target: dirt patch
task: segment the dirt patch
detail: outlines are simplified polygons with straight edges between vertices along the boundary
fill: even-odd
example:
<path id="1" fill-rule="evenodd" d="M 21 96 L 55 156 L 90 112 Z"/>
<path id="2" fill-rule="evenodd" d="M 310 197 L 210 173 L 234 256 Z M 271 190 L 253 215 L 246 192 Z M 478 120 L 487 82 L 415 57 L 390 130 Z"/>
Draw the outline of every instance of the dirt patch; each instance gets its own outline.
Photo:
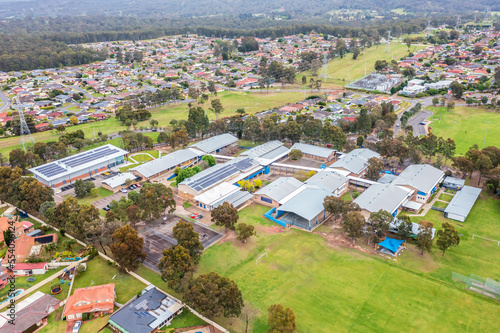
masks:
<path id="1" fill-rule="evenodd" d="M 219 244 L 222 244 L 226 242 L 232 242 L 236 240 L 236 233 L 233 231 L 229 230 L 225 235 L 225 237 L 219 241 Z"/>
<path id="2" fill-rule="evenodd" d="M 284 228 L 279 226 L 265 227 L 261 226 L 260 228 L 259 226 L 259 230 L 265 233 L 271 234 L 275 234 L 280 233 L 285 230 L 284 229 Z"/>
<path id="3" fill-rule="evenodd" d="M 341 231 L 341 226 L 336 224 L 335 224 L 331 226 L 333 231 L 326 233 L 328 232 L 319 232 L 317 233 L 327 241 L 327 246 L 339 250 L 347 248 L 353 249 L 353 248 L 361 251 L 365 253 L 371 253 L 374 252 L 359 245 L 363 243 L 364 238 L 360 238 L 356 240 L 356 243 L 353 247 L 351 239 L 346 237 Z"/>

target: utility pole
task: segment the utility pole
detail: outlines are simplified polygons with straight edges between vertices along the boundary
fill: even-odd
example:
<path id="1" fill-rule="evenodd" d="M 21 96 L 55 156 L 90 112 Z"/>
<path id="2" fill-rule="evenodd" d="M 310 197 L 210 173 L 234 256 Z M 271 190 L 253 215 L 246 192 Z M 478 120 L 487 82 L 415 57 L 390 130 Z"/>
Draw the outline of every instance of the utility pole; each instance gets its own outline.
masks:
<path id="1" fill-rule="evenodd" d="M 387 39 L 385 52 L 389 53 L 390 51 L 390 42 L 391 36 L 391 32 L 389 29 L 388 34 L 388 35 Z"/>

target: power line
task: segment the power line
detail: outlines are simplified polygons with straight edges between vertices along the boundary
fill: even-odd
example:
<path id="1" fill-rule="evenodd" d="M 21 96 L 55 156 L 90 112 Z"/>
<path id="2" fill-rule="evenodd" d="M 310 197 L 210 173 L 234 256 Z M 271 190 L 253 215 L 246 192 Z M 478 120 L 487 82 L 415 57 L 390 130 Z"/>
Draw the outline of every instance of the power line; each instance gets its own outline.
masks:
<path id="1" fill-rule="evenodd" d="M 24 151 L 26 151 L 26 143 L 27 145 L 26 139 L 31 142 L 32 145 L 34 145 L 35 141 L 30 131 L 25 119 L 24 115 L 24 111 L 22 106 L 19 101 L 17 96 L 15 97 L 14 98 L 15 107 L 17 110 L 19 115 L 20 121 L 20 141 Z"/>
<path id="2" fill-rule="evenodd" d="M 388 30 L 388 35 L 386 45 L 385 52 L 390 52 L 390 46 L 391 32 L 392 31 Z"/>

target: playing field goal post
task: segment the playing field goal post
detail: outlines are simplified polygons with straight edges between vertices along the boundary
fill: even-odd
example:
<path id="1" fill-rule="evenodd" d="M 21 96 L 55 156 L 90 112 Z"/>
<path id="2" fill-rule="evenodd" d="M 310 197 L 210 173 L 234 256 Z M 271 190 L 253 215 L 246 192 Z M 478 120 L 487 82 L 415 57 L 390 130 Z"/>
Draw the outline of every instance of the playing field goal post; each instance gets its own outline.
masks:
<path id="1" fill-rule="evenodd" d="M 258 265 L 259 260 L 263 258 L 264 256 L 266 257 L 268 256 L 268 252 L 266 250 L 266 252 L 259 256 L 256 260 L 256 265 Z"/>

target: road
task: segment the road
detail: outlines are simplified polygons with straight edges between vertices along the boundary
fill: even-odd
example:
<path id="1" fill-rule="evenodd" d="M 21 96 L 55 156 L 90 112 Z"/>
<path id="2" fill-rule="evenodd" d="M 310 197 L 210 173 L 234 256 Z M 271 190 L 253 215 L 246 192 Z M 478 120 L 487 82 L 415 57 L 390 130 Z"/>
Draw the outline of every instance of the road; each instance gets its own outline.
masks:
<path id="1" fill-rule="evenodd" d="M 0 112 L 5 112 L 10 106 L 11 102 L 9 98 L 1 91 L 0 92 L 0 99 L 3 103 L 2 107 L 1 105 L 0 108 Z"/>

